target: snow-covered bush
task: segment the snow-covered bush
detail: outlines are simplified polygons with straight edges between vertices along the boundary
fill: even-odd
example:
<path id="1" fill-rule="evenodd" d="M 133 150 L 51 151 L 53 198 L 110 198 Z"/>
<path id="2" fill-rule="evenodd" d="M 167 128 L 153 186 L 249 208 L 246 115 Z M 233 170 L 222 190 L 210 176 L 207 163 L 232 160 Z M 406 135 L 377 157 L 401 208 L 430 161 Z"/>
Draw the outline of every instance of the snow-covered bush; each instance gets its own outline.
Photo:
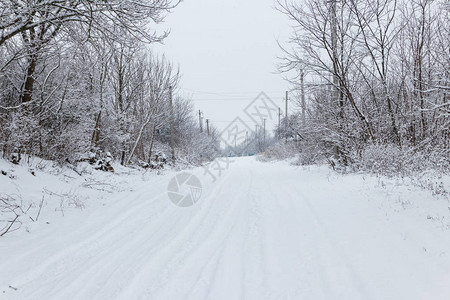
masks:
<path id="1" fill-rule="evenodd" d="M 105 152 L 100 149 L 93 149 L 92 151 L 88 151 L 79 161 L 79 162 L 83 162 L 85 161 L 92 165 L 94 169 L 103 171 L 114 172 L 114 169 L 111 164 L 113 160 L 113 155 L 109 152 Z"/>
<path id="2" fill-rule="evenodd" d="M 401 148 L 399 146 L 390 144 L 386 145 L 380 144 L 367 145 L 362 151 L 352 153 L 352 163 L 351 167 L 355 169 L 374 173 L 378 174 L 391 176 L 396 175 L 408 176 L 431 170 L 435 170 L 444 173 L 450 173 L 450 160 L 447 149 L 447 155 L 444 149 L 435 148 L 427 149 L 428 150 L 405 146 Z"/>
<path id="3" fill-rule="evenodd" d="M 301 144 L 300 150 L 297 156 L 297 161 L 294 163 L 297 165 L 309 165 L 321 163 L 325 162 L 327 157 L 323 150 L 323 148 L 316 144 L 305 142 Z"/>
<path id="4" fill-rule="evenodd" d="M 299 151 L 297 147 L 294 143 L 278 143 L 269 147 L 263 152 L 259 158 L 260 160 L 265 161 L 278 160 L 282 160 L 294 157 L 299 153 Z"/>

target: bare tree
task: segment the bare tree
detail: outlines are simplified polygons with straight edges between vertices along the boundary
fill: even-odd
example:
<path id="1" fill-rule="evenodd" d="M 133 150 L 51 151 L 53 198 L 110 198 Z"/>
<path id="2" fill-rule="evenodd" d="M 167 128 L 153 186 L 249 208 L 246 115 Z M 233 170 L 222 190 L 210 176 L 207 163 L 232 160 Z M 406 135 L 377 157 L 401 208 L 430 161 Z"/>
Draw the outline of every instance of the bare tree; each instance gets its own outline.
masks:
<path id="1" fill-rule="evenodd" d="M 374 143 L 383 145 L 394 144 L 398 147 L 416 147 L 418 151 L 432 151 L 438 153 L 449 153 L 449 71 L 450 55 L 448 48 L 450 33 L 447 24 L 450 20 L 447 1 L 433 0 L 377 0 L 373 1 L 353 0 L 336 1 L 307 0 L 300 2 L 288 0 L 278 0 L 277 8 L 293 22 L 293 33 L 287 45 L 280 45 L 284 52 L 280 67 L 281 72 L 294 70 L 296 74 L 307 74 L 305 79 L 308 93 L 308 124 L 299 129 L 314 137 L 326 149 L 334 148 L 343 163 L 352 155 L 354 160 L 368 144 Z M 299 77 L 295 77 L 290 80 L 295 91 L 300 86 Z"/>
<path id="2" fill-rule="evenodd" d="M 144 73 L 143 82 L 145 86 L 138 98 L 136 109 L 138 116 L 139 125 L 135 134 L 135 140 L 127 160 L 126 161 L 127 165 L 130 162 L 133 156 L 145 130 L 150 123 L 153 123 L 152 130 L 153 131 L 160 126 L 162 121 L 161 117 L 165 115 L 169 98 L 169 87 L 176 87 L 179 79 L 179 70 L 174 69 L 173 65 L 166 60 L 164 56 L 160 58 L 152 56 L 150 53 L 144 61 Z"/>
<path id="3" fill-rule="evenodd" d="M 165 13 L 176 6 L 180 1 L 163 0 L 127 1 L 104 1 L 88 0 L 84 1 L 74 0 L 39 1 L 21 1 L 1 0 L 0 5 L 0 46 L 12 38 L 25 32 L 39 36 L 49 38 L 63 28 L 66 29 L 74 23 L 81 25 L 88 35 L 92 30 L 98 30 L 107 34 L 115 33 L 115 28 L 120 28 L 130 34 L 148 41 L 154 41 L 161 40 L 166 34 L 160 35 L 148 30 L 150 22 L 157 23 L 162 21 Z"/>

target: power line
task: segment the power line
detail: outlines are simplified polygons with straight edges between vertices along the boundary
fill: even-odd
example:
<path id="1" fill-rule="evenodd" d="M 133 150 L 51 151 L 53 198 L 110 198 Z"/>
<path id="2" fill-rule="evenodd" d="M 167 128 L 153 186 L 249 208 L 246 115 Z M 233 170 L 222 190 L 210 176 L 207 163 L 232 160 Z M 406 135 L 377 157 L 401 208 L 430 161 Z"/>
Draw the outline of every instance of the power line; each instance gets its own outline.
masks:
<path id="1" fill-rule="evenodd" d="M 262 92 L 264 92 L 260 90 L 258 91 L 233 91 L 219 92 L 203 91 L 195 90 L 187 88 L 182 88 L 180 87 L 181 90 L 185 90 L 188 91 L 202 94 L 206 94 L 222 96 L 232 96 L 238 94 L 238 95 L 251 94 L 258 94 Z M 283 91 L 264 91 L 266 93 L 281 93 L 285 91 Z"/>
<path id="2" fill-rule="evenodd" d="M 236 120 L 226 121 L 222 121 L 210 120 L 212 124 L 213 123 L 230 123 L 230 124 L 234 122 Z M 261 122 L 259 122 L 251 120 L 243 120 L 244 123 L 250 123 L 257 124 L 261 124 Z M 276 123 L 274 120 L 274 124 Z"/>
<path id="3" fill-rule="evenodd" d="M 238 98 L 240 99 L 234 98 L 211 98 L 205 99 L 207 98 L 202 99 L 198 99 L 192 98 L 191 101 L 251 101 L 255 100 L 247 97 L 245 98 Z M 272 97 L 269 99 L 276 100 L 284 100 L 284 98 L 282 97 Z"/>

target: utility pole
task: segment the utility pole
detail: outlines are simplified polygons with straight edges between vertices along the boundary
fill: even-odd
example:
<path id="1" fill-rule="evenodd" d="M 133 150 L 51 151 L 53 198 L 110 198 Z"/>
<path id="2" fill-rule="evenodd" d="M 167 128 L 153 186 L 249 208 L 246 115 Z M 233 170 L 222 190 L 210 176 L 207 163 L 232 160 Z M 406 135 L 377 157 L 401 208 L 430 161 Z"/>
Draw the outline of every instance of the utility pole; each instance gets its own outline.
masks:
<path id="1" fill-rule="evenodd" d="M 169 89 L 170 108 L 170 124 L 171 142 L 172 160 L 173 163 L 175 163 L 175 159 L 174 140 L 174 120 L 173 101 L 173 95 L 172 86 L 170 86 Z"/>
<path id="2" fill-rule="evenodd" d="M 210 136 L 210 130 L 209 123 L 209 119 L 206 119 L 207 131 L 208 136 Z"/>
<path id="3" fill-rule="evenodd" d="M 343 102 L 339 100 L 339 93 L 340 95 L 339 86 L 339 79 L 337 74 L 338 70 L 338 55 L 337 26 L 337 0 L 330 0 L 331 27 L 331 43 L 333 59 L 333 87 L 335 100 L 342 108 Z"/>
<path id="4" fill-rule="evenodd" d="M 330 0 L 331 29 L 331 40 L 333 68 L 332 77 L 333 75 L 333 93 L 334 101 L 339 105 L 340 109 L 339 115 L 343 119 L 343 99 L 340 100 L 340 94 L 338 72 L 339 67 L 338 62 L 338 55 L 339 55 L 338 51 L 337 28 L 337 0 Z M 339 159 L 340 157 L 340 149 L 338 145 L 334 145 L 334 151 L 335 157 Z"/>
<path id="5" fill-rule="evenodd" d="M 266 142 L 266 120 L 264 117 L 263 122 L 263 134 L 264 132 L 263 140 L 263 144 L 265 148 Z"/>
<path id="6" fill-rule="evenodd" d="M 302 68 L 300 76 L 301 82 L 301 94 L 302 112 L 302 121 L 303 127 L 305 126 L 306 122 L 306 118 L 305 114 L 306 110 L 305 96 L 304 79 L 304 71 Z"/>
<path id="7" fill-rule="evenodd" d="M 281 124 L 281 109 L 282 108 L 278 107 L 278 140 L 280 140 Z"/>
<path id="8" fill-rule="evenodd" d="M 285 129 L 286 141 L 287 143 L 288 133 L 287 135 L 288 129 L 288 101 L 289 97 L 288 99 L 288 91 L 286 91 L 286 102 L 285 107 L 286 105 L 285 112 Z"/>
<path id="9" fill-rule="evenodd" d="M 200 133 L 204 132 L 203 131 L 202 123 L 201 110 L 199 110 L 199 119 Z"/>

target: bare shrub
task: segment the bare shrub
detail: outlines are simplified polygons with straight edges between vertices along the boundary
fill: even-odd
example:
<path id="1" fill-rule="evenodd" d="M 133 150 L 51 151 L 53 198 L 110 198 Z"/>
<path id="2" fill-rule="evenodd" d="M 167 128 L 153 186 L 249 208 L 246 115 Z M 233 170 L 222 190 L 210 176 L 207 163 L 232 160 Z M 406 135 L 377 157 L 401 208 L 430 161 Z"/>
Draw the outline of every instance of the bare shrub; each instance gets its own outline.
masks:
<path id="1" fill-rule="evenodd" d="M 379 144 L 367 145 L 361 152 L 352 153 L 352 166 L 355 170 L 364 171 L 387 176 L 410 176 L 422 172 L 426 172 L 432 170 L 438 171 L 444 174 L 450 170 L 450 160 L 443 152 L 444 150 L 438 148 L 424 149 L 419 149 L 411 147 L 401 147 L 391 144 L 385 145 Z"/>
<path id="2" fill-rule="evenodd" d="M 11 232 L 17 230 L 21 227 L 23 217 L 28 215 L 27 214 L 32 206 L 32 203 L 28 203 L 23 200 L 19 195 L 12 195 L 2 194 L 0 197 L 0 236 L 4 236 L 6 233 Z"/>
<path id="3" fill-rule="evenodd" d="M 258 159 L 262 161 L 282 160 L 294 157 L 299 153 L 299 151 L 294 143 L 289 143 L 283 144 L 277 143 L 267 148 Z"/>

